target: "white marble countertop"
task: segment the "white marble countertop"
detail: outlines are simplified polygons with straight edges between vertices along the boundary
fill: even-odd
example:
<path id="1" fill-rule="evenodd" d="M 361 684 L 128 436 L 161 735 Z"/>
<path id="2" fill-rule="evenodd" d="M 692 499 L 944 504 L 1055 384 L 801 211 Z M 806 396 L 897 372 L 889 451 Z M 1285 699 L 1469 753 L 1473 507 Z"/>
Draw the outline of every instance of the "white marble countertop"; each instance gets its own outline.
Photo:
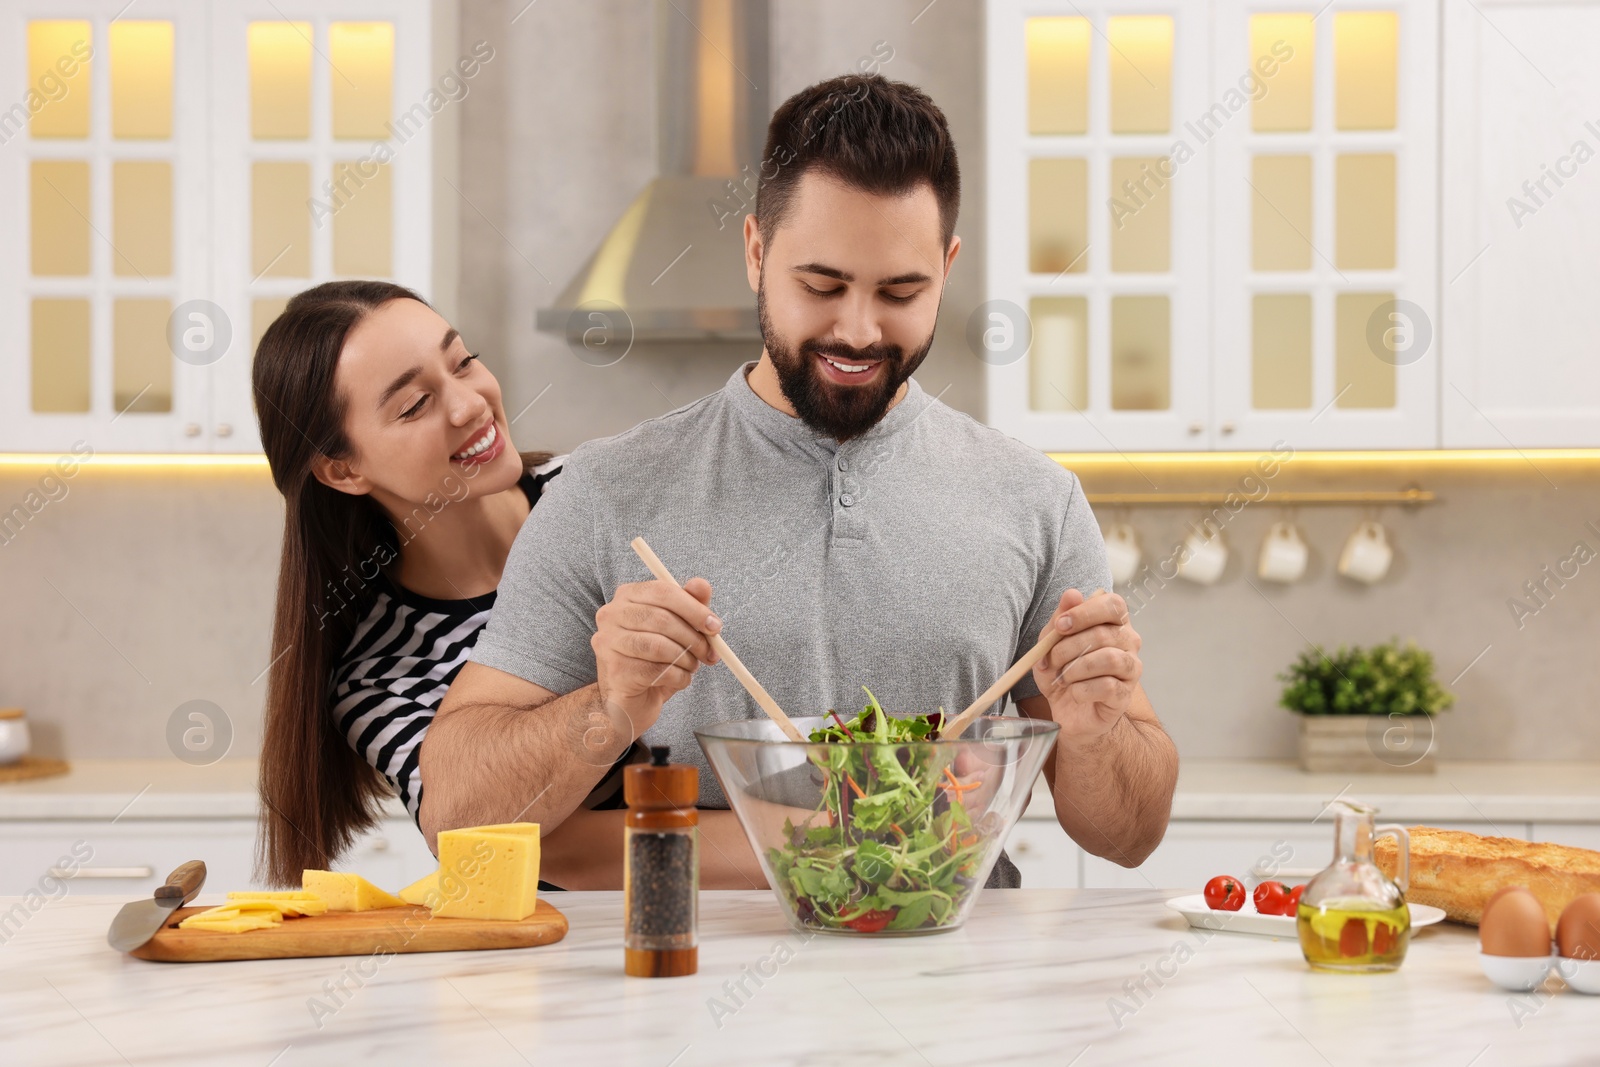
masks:
<path id="1" fill-rule="evenodd" d="M 121 900 L 70 895 L 27 914 L 6 931 L 0 959 L 0 1063 L 59 1066 L 191 1064 L 287 1067 L 316 1064 L 635 1064 L 659 1067 L 723 1064 L 1094 1065 L 1163 1063 L 1540 1065 L 1595 1062 L 1600 1000 L 1551 984 L 1549 994 L 1519 998 L 1493 988 L 1477 969 L 1475 931 L 1450 924 L 1420 930 L 1399 972 L 1364 976 L 1312 973 L 1294 941 L 1190 930 L 1156 890 L 998 890 L 981 896 L 965 929 L 932 937 L 870 941 L 794 933 L 767 892 L 702 893 L 700 973 L 676 980 L 623 977 L 620 893 L 550 894 L 572 923 L 564 941 L 536 949 L 181 965 L 148 963 L 117 954 L 105 945 L 105 932 Z"/>
<path id="2" fill-rule="evenodd" d="M 1496 821 L 1600 822 L 1600 763 L 1441 762 L 1435 774 L 1336 775 L 1303 773 L 1293 761 L 1191 759 L 1182 761 L 1172 818 L 1182 820 L 1308 820 L 1318 815 L 1327 801 L 1340 793 L 1377 804 L 1386 819 L 1403 822 Z M 175 760 L 71 760 L 71 772 L 59 777 L 0 785 L 0 819 L 209 818 L 256 818 L 256 763 L 252 760 L 226 760 L 204 767 L 191 767 Z M 1052 806 L 1041 775 L 1025 819 L 1054 819 Z M 390 799 L 385 809 L 390 818 L 408 819 L 398 800 Z"/>

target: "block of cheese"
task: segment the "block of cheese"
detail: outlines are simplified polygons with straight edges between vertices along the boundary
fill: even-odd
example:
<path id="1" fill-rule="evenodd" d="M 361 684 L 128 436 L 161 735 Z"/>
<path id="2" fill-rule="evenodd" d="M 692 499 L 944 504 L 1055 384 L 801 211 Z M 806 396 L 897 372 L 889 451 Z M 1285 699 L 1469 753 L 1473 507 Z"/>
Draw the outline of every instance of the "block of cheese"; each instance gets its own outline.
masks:
<path id="1" fill-rule="evenodd" d="M 400 891 L 399 898 L 406 904 L 432 907 L 438 892 L 440 871 L 435 870 Z"/>
<path id="2" fill-rule="evenodd" d="M 1565 905 L 1583 893 L 1600 892 L 1600 852 L 1557 844 L 1488 836 L 1424 826 L 1410 826 L 1410 885 L 1406 894 L 1408 901 L 1442 908 L 1451 920 L 1477 926 L 1488 899 L 1501 887 L 1526 886 L 1542 904 L 1553 932 Z M 1374 859 L 1387 876 L 1394 877 L 1396 866 L 1396 844 L 1387 836 L 1374 842 Z"/>
<path id="3" fill-rule="evenodd" d="M 511 823 L 441 831 L 438 835 L 437 903 L 430 906 L 435 917 L 519 920 L 531 915 L 536 907 L 540 852 L 539 823 Z"/>
<path id="4" fill-rule="evenodd" d="M 305 870 L 302 878 L 304 891 L 313 893 L 327 905 L 328 910 L 338 912 L 355 912 L 402 906 L 401 900 L 353 873 Z"/>

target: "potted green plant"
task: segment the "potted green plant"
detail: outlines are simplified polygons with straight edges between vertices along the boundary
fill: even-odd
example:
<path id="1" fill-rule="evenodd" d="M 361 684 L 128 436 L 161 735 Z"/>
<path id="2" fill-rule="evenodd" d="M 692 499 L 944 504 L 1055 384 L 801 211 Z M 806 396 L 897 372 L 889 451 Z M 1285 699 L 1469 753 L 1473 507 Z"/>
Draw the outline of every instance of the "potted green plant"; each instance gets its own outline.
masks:
<path id="1" fill-rule="evenodd" d="M 1452 705 L 1455 697 L 1435 680 L 1433 656 L 1409 640 L 1403 645 L 1396 639 L 1368 648 L 1340 646 L 1332 655 L 1319 646 L 1308 647 L 1279 679 L 1286 683 L 1279 704 L 1299 715 L 1299 752 L 1302 769 L 1314 772 L 1352 773 L 1398 771 L 1431 773 L 1434 769 L 1434 715 Z"/>

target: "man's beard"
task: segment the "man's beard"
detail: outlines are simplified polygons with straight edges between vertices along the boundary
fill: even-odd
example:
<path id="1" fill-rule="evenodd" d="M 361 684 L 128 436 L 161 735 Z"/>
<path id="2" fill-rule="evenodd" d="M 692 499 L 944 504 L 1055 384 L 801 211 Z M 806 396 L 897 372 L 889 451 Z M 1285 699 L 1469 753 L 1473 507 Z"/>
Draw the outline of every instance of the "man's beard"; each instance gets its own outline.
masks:
<path id="1" fill-rule="evenodd" d="M 810 340 L 802 341 L 797 352 L 784 344 L 768 316 L 763 278 L 758 290 L 758 315 L 764 345 L 776 371 L 782 393 L 802 420 L 815 431 L 842 443 L 867 431 L 883 417 L 900 387 L 911 377 L 926 357 L 933 343 L 933 334 L 908 358 L 898 345 L 876 345 L 858 349 L 843 344 Z M 827 356 L 842 361 L 883 361 L 882 370 L 861 372 L 875 376 L 872 382 L 851 386 L 827 381 L 817 364 L 817 356 Z"/>

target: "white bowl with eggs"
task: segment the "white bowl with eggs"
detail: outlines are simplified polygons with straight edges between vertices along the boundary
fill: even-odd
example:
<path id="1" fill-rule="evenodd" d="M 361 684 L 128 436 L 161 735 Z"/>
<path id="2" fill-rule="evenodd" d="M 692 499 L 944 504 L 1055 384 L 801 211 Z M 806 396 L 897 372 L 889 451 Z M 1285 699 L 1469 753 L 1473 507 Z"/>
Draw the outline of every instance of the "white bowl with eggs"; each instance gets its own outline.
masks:
<path id="1" fill-rule="evenodd" d="M 1600 894 L 1590 893 L 1575 897 L 1565 905 L 1553 932 L 1543 903 L 1528 888 L 1517 886 L 1500 888 L 1485 904 L 1480 922 L 1480 967 L 1493 984 L 1514 992 L 1528 992 L 1541 986 L 1553 967 L 1567 986 L 1581 993 L 1600 994 Z"/>

